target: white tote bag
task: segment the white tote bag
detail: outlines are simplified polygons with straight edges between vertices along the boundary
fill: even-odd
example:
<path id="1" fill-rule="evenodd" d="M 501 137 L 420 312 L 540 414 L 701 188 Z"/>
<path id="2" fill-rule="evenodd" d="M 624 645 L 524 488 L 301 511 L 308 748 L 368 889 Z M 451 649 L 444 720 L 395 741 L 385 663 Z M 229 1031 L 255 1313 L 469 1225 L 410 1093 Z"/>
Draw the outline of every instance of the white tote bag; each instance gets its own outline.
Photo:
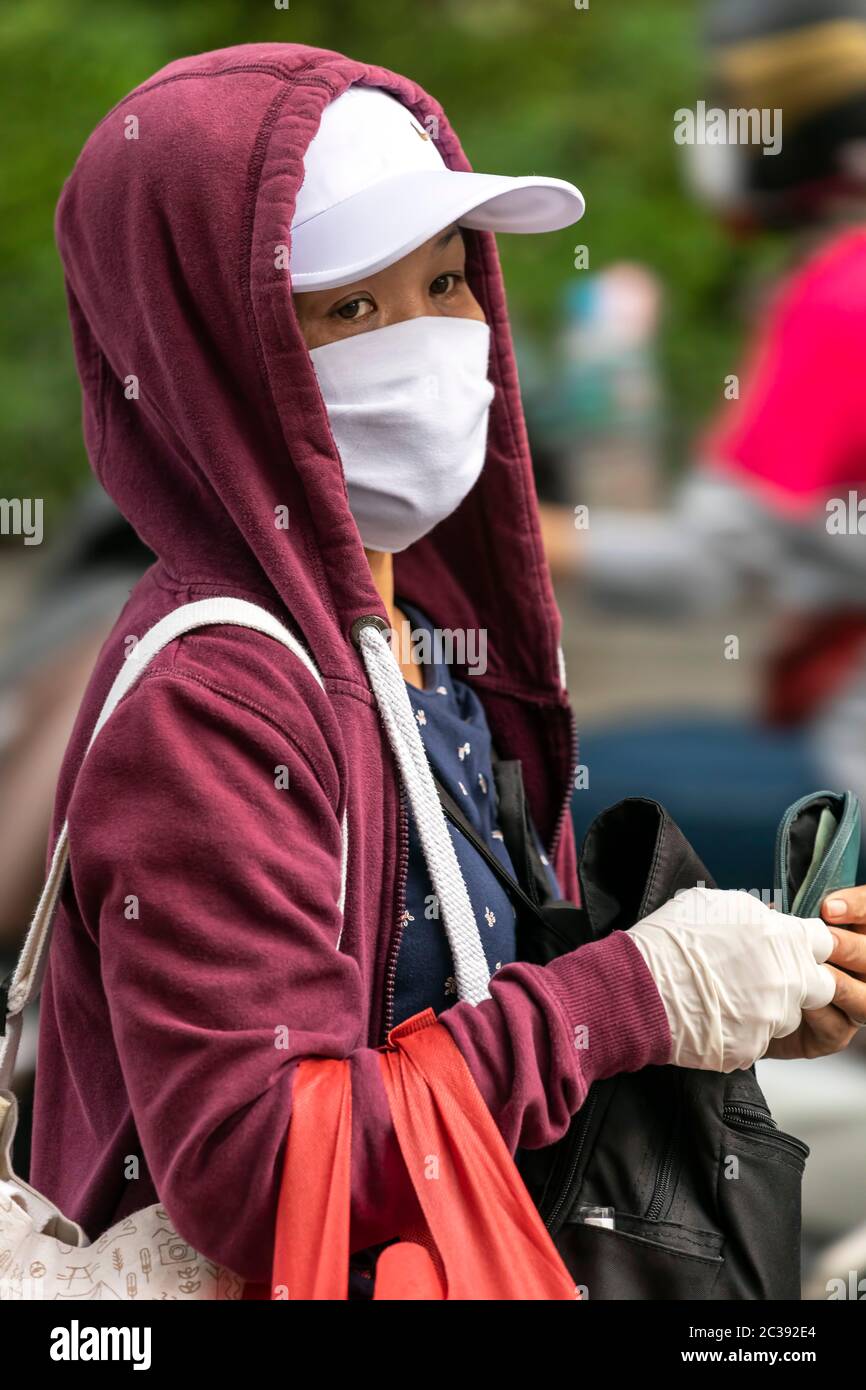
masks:
<path id="1" fill-rule="evenodd" d="M 62 1215 L 56 1206 L 13 1173 L 11 1151 L 17 1120 L 17 1100 L 11 1088 L 24 1008 L 38 995 L 44 974 L 53 919 L 68 861 L 68 831 L 65 823 L 57 840 L 48 877 L 15 969 L 0 997 L 0 1020 L 5 1010 L 5 1034 L 0 1040 L 0 1300 L 182 1300 L 241 1299 L 244 1280 L 193 1250 L 174 1228 L 165 1209 L 158 1203 L 138 1211 L 114 1225 L 91 1244 L 82 1228 Z M 268 612 L 247 601 L 226 597 L 197 601 L 173 611 L 154 626 L 136 646 L 113 683 L 91 737 L 90 747 L 118 703 L 158 651 L 183 633 L 206 625 L 229 624 L 251 628 L 280 641 L 300 659 L 321 686 L 321 678 L 308 653 L 295 637 Z M 341 913 L 344 905 L 347 855 L 347 825 L 343 820 Z"/>

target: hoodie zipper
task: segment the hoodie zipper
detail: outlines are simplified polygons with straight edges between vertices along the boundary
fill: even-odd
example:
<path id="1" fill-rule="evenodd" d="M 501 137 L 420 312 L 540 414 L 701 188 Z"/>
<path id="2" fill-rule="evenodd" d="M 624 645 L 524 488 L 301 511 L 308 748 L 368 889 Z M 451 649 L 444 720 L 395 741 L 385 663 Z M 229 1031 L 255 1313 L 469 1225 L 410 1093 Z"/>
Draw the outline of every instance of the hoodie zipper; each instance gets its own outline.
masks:
<path id="1" fill-rule="evenodd" d="M 385 978 L 380 1046 L 387 1044 L 388 1035 L 394 1025 L 397 964 L 404 927 L 409 851 L 408 797 L 399 771 L 396 778 L 399 796 L 398 835 L 399 850 L 397 870 L 397 916 L 386 956 Z M 354 620 L 351 626 L 351 637 L 355 646 L 361 649 L 360 635 L 365 626 L 372 625 L 386 635 L 390 630 L 388 624 L 379 614 L 363 614 Z"/>
<path id="2" fill-rule="evenodd" d="M 589 1093 L 580 1110 L 580 1115 L 570 1143 L 571 1156 L 566 1175 L 559 1187 L 559 1195 L 553 1199 L 553 1206 L 544 1221 L 549 1231 L 565 1204 L 573 1198 L 571 1191 L 587 1138 L 589 1127 L 595 1107 L 596 1097 L 595 1091 L 589 1088 Z M 551 864 L 571 807 L 571 796 L 574 790 L 574 774 L 577 769 L 577 760 L 580 755 L 580 741 L 573 709 L 568 705 L 571 728 L 571 763 L 564 797 L 548 852 Z"/>
<path id="3" fill-rule="evenodd" d="M 562 1207 L 573 1199 L 572 1187 L 579 1165 L 597 1098 L 596 1094 L 590 1087 L 569 1145 L 571 1154 L 566 1175 L 559 1187 L 559 1193 L 554 1199 L 553 1205 L 544 1221 L 546 1228 L 551 1229 Z M 571 733 L 571 758 L 565 793 L 548 851 L 548 856 L 552 864 L 567 816 L 570 812 L 575 776 L 579 754 L 579 739 L 576 718 L 568 705 Z"/>
<path id="4" fill-rule="evenodd" d="M 571 761 L 564 799 L 561 806 L 550 844 L 548 854 L 552 862 L 557 849 L 565 821 L 570 809 L 579 754 L 579 737 L 576 719 L 569 705 L 567 708 L 570 720 L 571 730 Z"/>
<path id="5" fill-rule="evenodd" d="M 406 887 L 407 883 L 409 851 L 407 794 L 401 780 L 399 787 L 400 805 L 398 834 L 400 846 L 397 881 L 397 918 L 386 961 L 385 988 L 381 1044 L 385 1045 L 389 1033 L 394 1024 L 394 1017 L 397 965 L 400 947 L 405 926 Z"/>

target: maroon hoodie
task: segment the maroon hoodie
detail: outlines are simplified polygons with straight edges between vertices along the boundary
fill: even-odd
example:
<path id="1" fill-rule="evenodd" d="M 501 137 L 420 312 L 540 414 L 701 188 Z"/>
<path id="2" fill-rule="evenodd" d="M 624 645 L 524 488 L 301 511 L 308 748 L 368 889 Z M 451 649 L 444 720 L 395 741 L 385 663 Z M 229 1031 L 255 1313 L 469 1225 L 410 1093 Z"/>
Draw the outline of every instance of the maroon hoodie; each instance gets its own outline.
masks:
<path id="1" fill-rule="evenodd" d="M 355 81 L 387 88 L 419 118 L 438 117 L 440 153 L 452 169 L 471 168 L 440 106 L 410 80 L 321 49 L 263 43 L 175 61 L 106 115 L 87 143 L 61 196 L 57 224 L 83 396 L 85 440 L 95 473 L 159 561 L 136 586 L 96 665 L 63 766 L 53 828 L 70 819 L 71 868 L 56 925 L 42 1001 L 31 1180 L 95 1239 L 108 1224 L 159 1198 L 184 1239 L 249 1282 L 269 1280 L 279 1181 L 297 1060 L 310 1056 L 350 1058 L 353 1078 L 353 1250 L 392 1237 L 416 1209 L 389 1118 L 376 1057 L 390 1022 L 407 856 L 407 811 L 351 626 L 361 614 L 388 618 L 371 578 L 309 354 L 296 321 L 284 259 L 304 155 L 325 106 Z M 500 755 L 522 759 L 531 810 L 567 894 L 577 894 L 569 804 L 576 740 L 558 660 L 559 622 L 539 535 L 531 468 L 494 235 L 468 232 L 467 278 L 491 325 L 492 406 L 487 460 L 479 482 L 455 514 L 395 561 L 397 591 L 443 628 L 487 628 L 488 672 L 474 679 Z M 510 1148 L 544 1146 L 562 1135 L 593 1079 L 669 1060 L 670 1037 L 663 1004 L 638 949 L 623 932 L 543 967 L 518 963 L 498 971 L 483 1004 L 458 1003 L 442 1015 Z M 291 627 L 314 655 L 325 691 L 283 646 L 246 630 L 218 626 L 185 636 L 163 651 L 121 704 L 80 767 L 91 727 L 129 643 L 181 603 L 222 593 L 258 601 Z M 347 806 L 351 841 L 344 928 L 339 947 L 340 821 Z M 577 1026 L 588 1025 L 589 1048 L 574 1046 Z M 288 531 L 274 521 L 288 507 Z"/>

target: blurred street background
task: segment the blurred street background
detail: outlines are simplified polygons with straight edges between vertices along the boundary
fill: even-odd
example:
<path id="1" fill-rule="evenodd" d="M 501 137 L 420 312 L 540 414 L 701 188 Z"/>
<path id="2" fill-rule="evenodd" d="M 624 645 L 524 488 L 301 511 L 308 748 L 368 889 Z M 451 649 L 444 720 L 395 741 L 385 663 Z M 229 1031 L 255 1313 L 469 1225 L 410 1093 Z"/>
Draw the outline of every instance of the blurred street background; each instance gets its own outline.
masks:
<path id="1" fill-rule="evenodd" d="M 92 485 L 81 437 L 79 393 L 52 224 L 60 188 L 93 126 L 131 88 L 174 57 L 243 42 L 288 41 L 335 49 L 409 74 L 442 102 L 474 166 L 493 172 L 550 174 L 576 182 L 588 200 L 585 220 L 563 233 L 499 239 L 548 548 L 563 619 L 563 645 L 585 769 L 573 809 L 579 841 L 596 811 L 627 794 L 654 795 L 669 807 L 721 886 L 772 891 L 774 829 L 790 801 L 822 786 L 866 792 L 866 527 L 828 535 L 826 501 L 866 490 L 866 400 L 858 372 L 866 346 L 866 5 L 847 0 L 767 0 L 706 6 L 693 0 L 589 0 L 378 0 L 293 0 L 285 10 L 263 0 L 186 0 L 182 3 L 30 0 L 0 14 L 0 43 L 7 135 L 0 157 L 0 247 L 5 310 L 0 323 L 0 498 L 44 498 L 44 541 L 28 547 L 19 534 L 0 535 L 0 963 L 7 970 L 40 882 L 55 771 L 94 655 L 149 556 Z M 866 1223 L 866 1049 L 815 1062 L 757 1064 L 777 1122 L 813 1146 L 803 1190 L 807 1268 L 821 1273 L 820 1253 Z M 742 147 L 726 165 L 712 148 L 678 143 L 676 113 L 700 103 L 783 111 L 786 141 L 779 157 Z M 843 1258 L 866 1274 L 864 1233 Z M 21 1066 L 32 1069 L 35 1022 Z"/>

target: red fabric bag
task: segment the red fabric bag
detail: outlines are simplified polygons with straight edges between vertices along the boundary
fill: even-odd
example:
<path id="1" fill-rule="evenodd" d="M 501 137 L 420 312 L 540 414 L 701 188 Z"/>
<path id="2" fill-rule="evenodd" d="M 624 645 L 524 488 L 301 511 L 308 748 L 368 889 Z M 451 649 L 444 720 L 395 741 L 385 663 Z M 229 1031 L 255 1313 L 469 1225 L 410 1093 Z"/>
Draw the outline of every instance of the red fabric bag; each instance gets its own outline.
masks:
<path id="1" fill-rule="evenodd" d="M 402 1238 L 379 1255 L 374 1296 L 376 1300 L 574 1300 L 580 1296 L 529 1196 L 513 1160 L 456 1045 L 429 1008 L 393 1028 L 380 1055 L 382 1075 L 401 1151 L 424 1217 L 422 1228 L 400 1234 Z M 274 1299 L 345 1300 L 348 1292 L 351 1131 L 351 1086 L 348 1062 L 312 1058 L 298 1065 L 278 1208 L 271 1293 Z"/>

